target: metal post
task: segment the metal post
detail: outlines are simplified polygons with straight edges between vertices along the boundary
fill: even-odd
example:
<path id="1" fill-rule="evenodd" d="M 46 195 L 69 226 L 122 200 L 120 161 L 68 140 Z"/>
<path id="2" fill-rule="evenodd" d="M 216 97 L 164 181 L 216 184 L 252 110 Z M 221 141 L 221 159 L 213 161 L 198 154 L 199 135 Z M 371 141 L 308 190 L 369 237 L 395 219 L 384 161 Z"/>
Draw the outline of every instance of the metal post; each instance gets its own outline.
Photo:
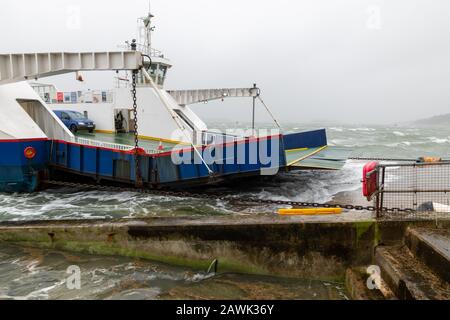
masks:
<path id="1" fill-rule="evenodd" d="M 377 189 L 375 201 L 376 213 L 376 217 L 379 218 L 381 217 L 380 206 L 380 170 L 382 170 L 379 166 L 377 169 Z"/>
<path id="2" fill-rule="evenodd" d="M 387 167 L 383 167 L 382 170 L 382 187 L 381 185 L 382 190 L 381 199 L 380 198 L 381 203 L 380 204 L 382 209 L 384 206 L 384 199 L 385 189 L 384 191 L 385 185 L 386 168 Z"/>
<path id="3" fill-rule="evenodd" d="M 381 170 L 381 185 L 379 182 L 378 188 L 379 189 L 377 195 L 376 203 L 377 213 L 377 218 L 381 218 L 382 216 L 382 212 L 384 204 L 384 196 L 385 190 L 384 192 L 385 176 L 385 169 L 387 169 L 383 166 L 384 167 L 378 167 L 378 172 L 377 174 L 378 176 L 377 180 L 379 181 L 380 172 Z"/>
<path id="4" fill-rule="evenodd" d="M 256 101 L 256 97 L 254 94 L 253 99 L 253 103 L 252 120 L 252 134 L 255 135 L 255 117 Z M 257 90 L 257 85 L 255 84 L 254 83 L 253 90 Z"/>

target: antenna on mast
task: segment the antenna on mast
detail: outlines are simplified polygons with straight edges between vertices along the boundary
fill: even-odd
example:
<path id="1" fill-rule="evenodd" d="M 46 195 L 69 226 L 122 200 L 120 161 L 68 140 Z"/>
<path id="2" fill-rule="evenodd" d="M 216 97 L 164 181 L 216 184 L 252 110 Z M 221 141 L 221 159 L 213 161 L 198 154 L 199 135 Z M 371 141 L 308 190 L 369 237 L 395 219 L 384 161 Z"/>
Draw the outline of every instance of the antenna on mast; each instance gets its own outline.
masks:
<path id="1" fill-rule="evenodd" d="M 153 32 L 155 28 L 151 25 L 151 21 L 154 16 L 151 13 L 151 0 L 149 0 L 149 11 L 147 16 L 139 19 L 143 23 L 144 27 L 143 38 L 143 44 L 145 48 L 148 52 L 146 53 L 150 54 L 151 52 L 151 36 L 152 30 Z"/>

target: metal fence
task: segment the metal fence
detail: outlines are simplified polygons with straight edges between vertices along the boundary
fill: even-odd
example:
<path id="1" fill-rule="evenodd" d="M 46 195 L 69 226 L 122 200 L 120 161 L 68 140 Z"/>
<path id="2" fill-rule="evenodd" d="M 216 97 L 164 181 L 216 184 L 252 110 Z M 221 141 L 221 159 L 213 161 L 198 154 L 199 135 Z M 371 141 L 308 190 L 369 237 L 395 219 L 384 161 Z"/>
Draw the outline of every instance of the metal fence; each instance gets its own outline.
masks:
<path id="1" fill-rule="evenodd" d="M 380 164 L 377 169 L 378 191 L 375 196 L 375 203 L 378 217 L 415 218 L 436 218 L 445 217 L 450 218 L 450 162 L 440 162 L 436 163 L 418 163 L 396 164 Z"/>

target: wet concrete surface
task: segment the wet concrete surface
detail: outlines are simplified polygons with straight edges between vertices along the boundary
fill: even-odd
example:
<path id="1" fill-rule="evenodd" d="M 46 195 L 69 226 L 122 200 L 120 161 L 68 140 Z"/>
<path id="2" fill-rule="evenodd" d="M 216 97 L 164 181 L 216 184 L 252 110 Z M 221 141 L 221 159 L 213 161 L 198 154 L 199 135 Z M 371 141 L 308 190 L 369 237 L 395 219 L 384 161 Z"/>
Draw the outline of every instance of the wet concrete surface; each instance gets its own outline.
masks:
<path id="1" fill-rule="evenodd" d="M 418 259 L 424 263 L 439 276 L 446 281 L 450 283 L 450 229 L 424 228 L 408 228 L 405 239 L 405 243 L 409 249 Z"/>
<path id="2" fill-rule="evenodd" d="M 446 300 L 450 299 L 450 283 L 444 281 L 437 275 L 423 262 L 415 258 L 413 254 L 409 251 L 407 247 L 403 245 L 394 246 L 378 247 L 376 250 L 375 262 L 381 269 L 381 276 L 388 284 L 398 298 L 404 300 Z"/>
<path id="3" fill-rule="evenodd" d="M 353 212 L 340 216 L 307 217 L 267 215 L 255 217 L 219 217 L 201 218 L 195 217 L 104 220 L 82 220 L 19 222 L 8 222 L 0 223 L 0 241 L 38 247 L 107 255 L 120 255 L 135 258 L 143 258 L 181 266 L 187 266 L 206 269 L 213 259 L 219 259 L 221 271 L 227 271 L 269 275 L 282 275 L 301 278 L 332 279 L 342 279 L 348 266 L 368 264 L 372 260 L 374 248 L 381 243 L 386 244 L 400 242 L 409 225 L 424 226 L 434 225 L 435 221 L 376 221 L 370 212 Z"/>
<path id="4" fill-rule="evenodd" d="M 374 213 L 369 211 L 345 211 L 343 214 L 337 215 L 299 216 L 287 216 L 279 215 L 274 213 L 254 216 L 218 216 L 204 217 L 196 216 L 164 217 L 135 218 L 113 219 L 70 219 L 23 221 L 8 221 L 0 222 L 0 226 L 34 226 L 54 224 L 58 225 L 67 223 L 67 224 L 84 226 L 85 224 L 92 225 L 105 223 L 128 224 L 134 224 L 136 225 L 143 224 L 151 226 L 174 226 L 205 225 L 244 225 L 267 224 L 274 224 L 311 223 L 331 223 L 348 222 L 371 221 L 376 221 Z"/>
<path id="5" fill-rule="evenodd" d="M 429 243 L 433 248 L 433 249 L 437 251 L 450 262 L 450 229 L 434 229 L 418 228 L 414 230 L 420 233 L 420 237 Z"/>

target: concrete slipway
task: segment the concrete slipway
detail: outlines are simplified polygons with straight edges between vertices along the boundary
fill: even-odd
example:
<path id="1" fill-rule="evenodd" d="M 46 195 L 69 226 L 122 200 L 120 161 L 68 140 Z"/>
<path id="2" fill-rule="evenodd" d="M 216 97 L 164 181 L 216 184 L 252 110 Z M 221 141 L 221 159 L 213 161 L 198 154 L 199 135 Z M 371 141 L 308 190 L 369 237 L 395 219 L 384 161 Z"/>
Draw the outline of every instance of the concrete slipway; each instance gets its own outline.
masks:
<path id="1" fill-rule="evenodd" d="M 0 241 L 26 246 L 64 250 L 103 255 L 116 255 L 154 260 L 174 265 L 186 266 L 205 271 L 214 259 L 218 260 L 218 272 L 230 271 L 234 272 L 342 281 L 348 268 L 371 265 L 376 259 L 376 248 L 401 244 L 405 242 L 405 236 L 410 228 L 422 228 L 444 230 L 450 228 L 450 219 L 413 221 L 403 220 L 374 220 L 369 212 L 349 212 L 337 217 L 281 217 L 269 215 L 255 218 L 243 217 L 239 219 L 223 217 L 217 218 L 162 218 L 102 220 L 43 221 L 29 222 L 4 222 L 0 224 Z M 450 244 L 438 238 L 445 248 Z"/>

